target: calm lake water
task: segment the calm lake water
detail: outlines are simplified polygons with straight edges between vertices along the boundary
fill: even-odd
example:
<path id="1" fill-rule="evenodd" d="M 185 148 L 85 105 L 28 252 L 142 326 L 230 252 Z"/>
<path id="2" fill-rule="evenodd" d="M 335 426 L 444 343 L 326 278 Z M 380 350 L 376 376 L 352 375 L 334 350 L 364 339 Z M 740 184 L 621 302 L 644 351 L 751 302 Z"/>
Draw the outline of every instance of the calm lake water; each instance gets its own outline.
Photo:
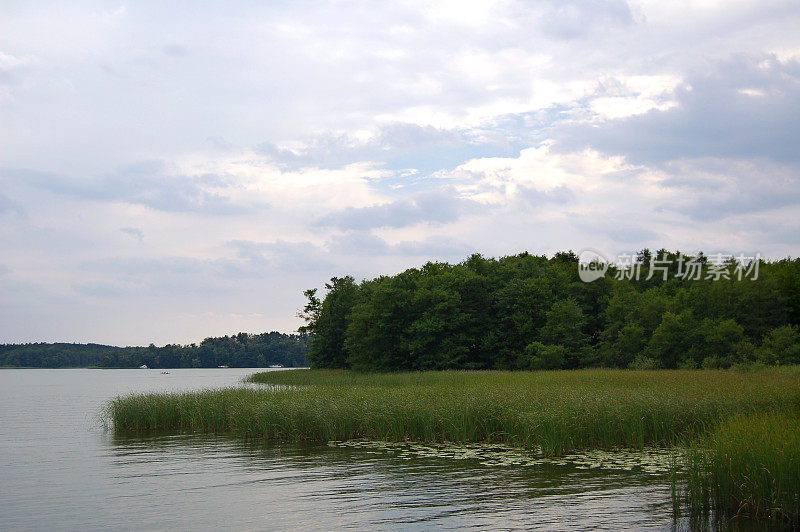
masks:
<path id="1" fill-rule="evenodd" d="M 255 369 L 177 369 L 164 376 L 157 370 L 0 370 L 0 530 L 213 530 L 354 529 L 367 530 L 397 528 L 407 530 L 480 528 L 493 529 L 682 529 L 673 520 L 667 476 L 635 466 L 631 471 L 604 468 L 582 469 L 580 463 L 496 463 L 483 454 L 446 449 L 438 453 L 413 448 L 373 446 L 270 444 L 215 437 L 177 436 L 146 438 L 117 438 L 105 430 L 101 422 L 102 407 L 111 397 L 132 392 L 198 389 L 236 385 Z"/>

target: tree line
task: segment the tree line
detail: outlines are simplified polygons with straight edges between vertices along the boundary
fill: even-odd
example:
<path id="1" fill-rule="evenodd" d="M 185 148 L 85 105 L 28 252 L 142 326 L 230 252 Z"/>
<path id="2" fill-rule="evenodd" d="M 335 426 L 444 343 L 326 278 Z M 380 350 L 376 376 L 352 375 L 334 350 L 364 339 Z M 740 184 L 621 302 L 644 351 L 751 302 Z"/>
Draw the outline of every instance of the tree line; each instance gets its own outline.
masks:
<path id="1" fill-rule="evenodd" d="M 580 280 L 577 254 L 562 251 L 551 258 L 524 253 L 497 259 L 475 255 L 458 264 L 433 262 L 392 275 L 357 282 L 350 276 L 332 278 L 320 298 L 315 288 L 304 292 L 308 302 L 300 314 L 307 323 L 299 330 L 312 338 L 308 356 L 314 368 L 350 368 L 361 371 L 469 369 L 568 369 L 590 367 L 638 368 L 725 368 L 740 364 L 800 364 L 800 259 L 766 261 L 759 258 L 749 264 L 751 276 L 742 278 L 742 264 L 730 259 L 721 264 L 712 263 L 702 253 L 688 258 L 695 267 L 693 276 L 681 275 L 685 257 L 681 253 L 640 251 L 627 268 L 611 265 L 604 276 L 590 283 Z"/>
<path id="2" fill-rule="evenodd" d="M 222 366 L 237 367 L 266 367 L 279 364 L 288 367 L 308 367 L 309 338 L 303 334 L 286 334 L 277 332 L 250 334 L 242 332 L 234 335 L 204 339 L 199 345 L 193 343 L 188 345 L 169 344 L 159 348 L 152 344 L 147 347 L 119 347 L 93 344 L 49 343 L 7 344 L 0 345 L 0 366 L 52 368 L 77 367 L 136 368 L 145 365 L 151 368 L 205 368 Z"/>

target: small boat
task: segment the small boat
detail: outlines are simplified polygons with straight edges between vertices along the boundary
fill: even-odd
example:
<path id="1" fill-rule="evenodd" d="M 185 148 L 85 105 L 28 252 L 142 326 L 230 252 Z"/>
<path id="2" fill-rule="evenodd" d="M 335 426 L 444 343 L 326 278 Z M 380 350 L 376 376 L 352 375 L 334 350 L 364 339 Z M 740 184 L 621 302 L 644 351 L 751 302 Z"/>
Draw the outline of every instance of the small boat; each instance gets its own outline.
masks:
<path id="1" fill-rule="evenodd" d="M 225 369 L 230 367 L 227 365 L 221 365 L 217 367 L 220 368 Z"/>
<path id="2" fill-rule="evenodd" d="M 281 368 L 285 367 L 281 364 L 273 364 L 275 365 L 270 365 L 269 368 Z"/>
<path id="3" fill-rule="evenodd" d="M 139 369 L 149 369 L 148 366 L 143 364 L 143 365 L 140 366 Z"/>

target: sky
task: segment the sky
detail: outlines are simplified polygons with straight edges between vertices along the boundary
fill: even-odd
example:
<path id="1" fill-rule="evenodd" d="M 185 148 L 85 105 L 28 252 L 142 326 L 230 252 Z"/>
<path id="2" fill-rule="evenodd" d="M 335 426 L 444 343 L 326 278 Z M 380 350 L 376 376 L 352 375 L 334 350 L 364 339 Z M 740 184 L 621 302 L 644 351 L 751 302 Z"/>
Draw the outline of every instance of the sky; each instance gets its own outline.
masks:
<path id="1" fill-rule="evenodd" d="M 477 252 L 490 257 L 594 248 L 611 256 L 644 248 L 752 254 L 778 258 L 800 254 L 800 2 L 760 0 L 454 2 L 22 2 L 0 0 L 0 342 L 64 341 L 132 345 L 187 343 L 235 332 L 295 331 L 305 288 L 322 287 L 331 276 L 353 275 L 358 281 L 434 261 L 458 262 Z"/>

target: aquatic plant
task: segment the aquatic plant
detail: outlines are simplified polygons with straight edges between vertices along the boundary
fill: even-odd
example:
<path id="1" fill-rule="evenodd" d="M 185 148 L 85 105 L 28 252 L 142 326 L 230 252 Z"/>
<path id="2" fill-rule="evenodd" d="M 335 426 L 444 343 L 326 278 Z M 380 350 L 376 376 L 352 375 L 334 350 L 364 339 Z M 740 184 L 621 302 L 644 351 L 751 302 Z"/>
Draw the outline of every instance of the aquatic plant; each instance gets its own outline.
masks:
<path id="1" fill-rule="evenodd" d="M 159 430 L 229 433 L 251 438 L 328 441 L 358 439 L 433 442 L 493 442 L 540 450 L 544 455 L 560 455 L 579 449 L 641 448 L 652 445 L 675 445 L 705 433 L 736 414 L 795 411 L 800 404 L 800 373 L 768 370 L 758 372 L 589 370 L 544 372 L 473 372 L 465 371 L 382 374 L 361 374 L 338 370 L 312 370 L 255 374 L 250 381 L 266 384 L 260 389 L 237 388 L 177 394 L 151 394 L 120 397 L 108 404 L 108 416 L 117 432 L 135 432 Z"/>
<path id="2" fill-rule="evenodd" d="M 747 415 L 738 415 L 722 423 L 711 433 L 694 444 L 686 456 L 686 498 L 694 514 L 705 514 L 713 510 L 729 518 L 767 519 L 800 526 L 800 417 L 797 413 L 767 412 Z"/>

